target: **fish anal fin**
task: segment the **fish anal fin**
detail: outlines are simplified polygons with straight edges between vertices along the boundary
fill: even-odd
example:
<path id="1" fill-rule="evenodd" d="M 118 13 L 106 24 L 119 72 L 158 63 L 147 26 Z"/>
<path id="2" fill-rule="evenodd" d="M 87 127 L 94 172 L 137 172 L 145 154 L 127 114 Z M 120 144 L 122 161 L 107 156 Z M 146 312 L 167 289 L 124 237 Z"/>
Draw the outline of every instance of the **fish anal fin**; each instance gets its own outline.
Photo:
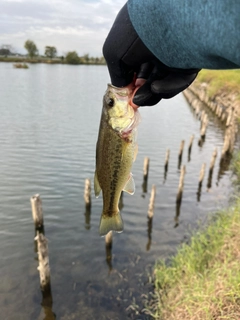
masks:
<path id="1" fill-rule="evenodd" d="M 110 217 L 102 214 L 100 222 L 99 231 L 100 236 L 104 236 L 105 235 L 110 231 L 114 231 L 120 233 L 123 231 L 123 221 L 120 213 L 118 210 L 118 212 Z"/>
<path id="2" fill-rule="evenodd" d="M 99 182 L 96 170 L 95 172 L 94 181 L 94 186 L 95 196 L 98 197 L 99 197 L 100 191 L 101 193 L 101 188 Z"/>
<path id="3" fill-rule="evenodd" d="M 124 186 L 123 191 L 124 191 L 132 195 L 134 194 L 135 190 L 135 184 L 133 178 L 132 173 L 130 173 L 129 178 L 127 181 L 126 185 Z"/>

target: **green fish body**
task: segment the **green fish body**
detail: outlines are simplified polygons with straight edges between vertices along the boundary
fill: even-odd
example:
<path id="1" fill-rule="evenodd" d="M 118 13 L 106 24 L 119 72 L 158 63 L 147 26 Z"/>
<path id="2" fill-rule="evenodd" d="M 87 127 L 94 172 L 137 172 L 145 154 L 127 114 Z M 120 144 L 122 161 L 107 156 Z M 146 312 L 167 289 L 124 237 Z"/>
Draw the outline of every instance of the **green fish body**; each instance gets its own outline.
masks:
<path id="1" fill-rule="evenodd" d="M 131 172 L 132 165 L 137 153 L 136 135 L 137 131 L 137 126 L 139 122 L 139 111 L 131 105 L 131 99 L 133 92 L 133 88 L 131 85 L 124 88 L 117 88 L 109 84 L 103 99 L 103 106 L 96 151 L 96 166 L 94 182 L 95 195 L 98 197 L 102 189 L 103 199 L 103 208 L 99 230 L 100 235 L 105 235 L 110 231 L 123 232 L 123 222 L 119 210 L 118 205 L 122 190 L 132 194 L 135 190 L 134 183 Z"/>

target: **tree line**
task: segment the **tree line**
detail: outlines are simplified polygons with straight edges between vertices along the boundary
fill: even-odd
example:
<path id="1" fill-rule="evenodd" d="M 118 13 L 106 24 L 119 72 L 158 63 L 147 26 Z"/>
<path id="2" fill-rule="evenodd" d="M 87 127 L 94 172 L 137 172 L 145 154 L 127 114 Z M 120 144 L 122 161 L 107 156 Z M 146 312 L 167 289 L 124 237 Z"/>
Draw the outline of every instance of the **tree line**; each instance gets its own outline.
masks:
<path id="1" fill-rule="evenodd" d="M 69 64 L 76 64 L 74 65 L 81 64 L 105 64 L 105 60 L 104 57 L 99 57 L 101 58 L 95 57 L 90 57 L 88 53 L 80 57 L 76 51 L 71 51 L 66 54 L 66 56 L 57 57 L 57 51 L 56 47 L 52 46 L 46 46 L 45 49 L 45 56 L 50 59 L 59 58 L 63 61 Z M 24 45 L 24 47 L 27 51 L 30 58 L 33 59 L 33 58 L 38 56 L 39 55 L 39 51 L 35 43 L 31 40 L 27 40 Z"/>

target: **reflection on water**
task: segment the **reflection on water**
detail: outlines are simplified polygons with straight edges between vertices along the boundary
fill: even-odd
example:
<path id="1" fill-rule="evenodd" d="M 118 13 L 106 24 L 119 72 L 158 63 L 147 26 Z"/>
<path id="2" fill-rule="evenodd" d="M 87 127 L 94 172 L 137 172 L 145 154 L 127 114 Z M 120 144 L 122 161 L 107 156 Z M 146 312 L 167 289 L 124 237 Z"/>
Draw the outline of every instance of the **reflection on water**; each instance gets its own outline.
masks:
<path id="1" fill-rule="evenodd" d="M 18 320 L 47 319 L 71 319 L 151 319 L 141 311 L 143 307 L 142 295 L 153 289 L 147 280 L 156 259 L 168 257 L 175 252 L 176 248 L 185 238 L 189 230 L 197 226 L 199 220 L 205 221 L 208 214 L 227 204 L 231 190 L 229 159 L 219 166 L 220 154 L 217 159 L 211 178 L 211 186 L 204 180 L 201 190 L 201 197 L 196 197 L 199 169 L 204 161 L 209 169 L 208 162 L 215 147 L 221 150 L 224 133 L 222 125 L 209 113 L 209 124 L 204 143 L 198 147 L 198 140 L 200 136 L 199 123 L 182 95 L 161 102 L 157 107 L 141 108 L 141 121 L 138 135 L 139 153 L 132 169 L 136 187 L 135 195 L 124 194 L 120 202 L 121 212 L 124 222 L 124 233 L 114 234 L 111 245 L 98 235 L 98 229 L 103 199 L 92 196 L 91 207 L 86 207 L 83 196 L 85 179 L 93 179 L 95 167 L 95 150 L 101 111 L 102 97 L 109 80 L 106 66 L 31 65 L 29 70 L 13 69 L 11 64 L 0 63 L 0 144 L 1 148 L 0 159 L 0 248 L 1 252 L 0 269 L 1 274 L 0 295 L 0 319 Z M 51 271 L 51 294 L 43 296 L 39 286 L 35 244 L 33 244 L 34 232 L 29 197 L 39 192 L 43 201 L 44 211 L 45 234 L 49 241 L 49 251 Z M 179 146 L 182 140 L 188 141 L 192 134 L 196 137 L 189 152 L 183 150 L 181 165 L 186 165 L 183 196 L 180 205 L 176 204 L 177 187 L 179 182 L 178 157 Z M 148 205 L 151 190 L 147 187 L 154 184 L 158 190 L 155 201 L 154 219 L 147 219 Z M 143 179 L 142 168 L 145 156 L 150 158 L 150 164 L 147 179 Z M 167 148 L 171 154 L 167 168 L 164 167 Z"/>

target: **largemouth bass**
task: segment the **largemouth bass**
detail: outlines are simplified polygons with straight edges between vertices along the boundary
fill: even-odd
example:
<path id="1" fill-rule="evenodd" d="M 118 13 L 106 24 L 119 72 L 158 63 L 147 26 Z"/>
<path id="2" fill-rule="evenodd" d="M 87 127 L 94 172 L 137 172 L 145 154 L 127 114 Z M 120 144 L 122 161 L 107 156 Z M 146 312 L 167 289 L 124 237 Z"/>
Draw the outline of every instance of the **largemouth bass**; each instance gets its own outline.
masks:
<path id="1" fill-rule="evenodd" d="M 96 166 L 94 182 L 95 195 L 98 197 L 102 189 L 103 199 L 103 209 L 100 222 L 99 232 L 101 236 L 105 235 L 110 231 L 123 232 L 123 223 L 118 206 L 119 200 L 122 190 L 127 192 L 133 194 L 135 190 L 134 182 L 132 177 L 131 170 L 132 165 L 137 153 L 136 135 L 137 131 L 137 127 L 140 117 L 137 108 L 133 107 L 131 103 L 131 99 L 133 95 L 134 87 L 133 85 L 123 88 L 118 88 L 109 84 L 106 92 L 103 98 L 103 105 L 98 138 L 96 149 Z"/>

